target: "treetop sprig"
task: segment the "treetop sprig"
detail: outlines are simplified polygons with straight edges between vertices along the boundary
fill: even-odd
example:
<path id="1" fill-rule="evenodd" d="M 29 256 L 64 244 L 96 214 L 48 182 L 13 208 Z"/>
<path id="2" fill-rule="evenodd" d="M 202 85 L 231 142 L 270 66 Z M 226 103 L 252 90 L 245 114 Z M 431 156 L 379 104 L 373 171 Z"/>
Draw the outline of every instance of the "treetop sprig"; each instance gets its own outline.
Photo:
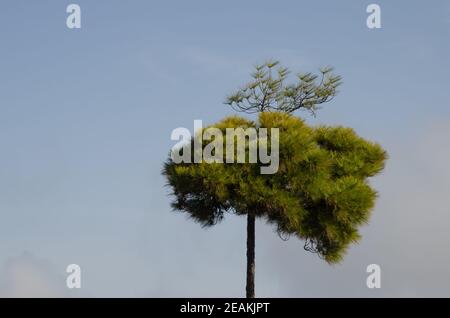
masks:
<path id="1" fill-rule="evenodd" d="M 320 104 L 331 101 L 336 96 L 338 92 L 337 88 L 342 84 L 342 77 L 338 75 L 333 74 L 333 68 L 329 67 L 321 68 L 319 75 L 311 73 L 298 73 L 296 83 L 286 83 L 289 73 L 289 69 L 280 65 L 279 61 L 269 61 L 259 65 L 256 65 L 253 73 L 251 74 L 252 80 L 241 89 L 227 97 L 225 104 L 229 105 L 236 111 L 248 113 L 257 113 L 267 111 L 282 111 L 287 113 L 291 113 L 297 110 L 302 109 L 309 110 L 314 116 Z"/>

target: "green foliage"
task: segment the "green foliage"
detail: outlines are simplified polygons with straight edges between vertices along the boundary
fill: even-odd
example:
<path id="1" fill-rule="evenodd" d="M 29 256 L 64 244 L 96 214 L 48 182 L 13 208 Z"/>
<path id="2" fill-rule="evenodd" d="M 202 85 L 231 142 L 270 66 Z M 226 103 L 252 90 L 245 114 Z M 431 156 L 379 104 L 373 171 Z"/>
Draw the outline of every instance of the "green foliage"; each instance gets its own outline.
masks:
<path id="1" fill-rule="evenodd" d="M 222 130 L 225 135 L 225 128 L 251 127 L 279 128 L 279 171 L 271 175 L 260 174 L 260 163 L 250 164 L 230 163 L 226 164 L 212 163 L 186 163 L 176 164 L 169 158 L 165 164 L 163 172 L 174 194 L 173 209 L 187 212 L 195 220 L 205 226 L 211 226 L 221 220 L 226 212 L 231 212 L 241 215 L 252 213 L 275 225 L 279 233 L 285 235 L 293 235 L 305 241 L 305 249 L 317 253 L 329 263 L 339 262 L 348 246 L 359 239 L 358 227 L 367 222 L 377 194 L 370 186 L 367 179 L 383 170 L 386 155 L 385 151 L 377 144 L 364 140 L 349 128 L 324 126 L 316 127 L 308 126 L 302 119 L 283 112 L 261 112 L 257 123 L 236 116 L 227 118 L 212 126 Z M 210 141 L 202 143 L 204 147 Z"/>
<path id="2" fill-rule="evenodd" d="M 301 73 L 297 75 L 297 83 L 286 84 L 286 80 L 289 73 L 288 69 L 280 66 L 278 61 L 271 61 L 255 67 L 255 71 L 252 75 L 252 81 L 236 92 L 228 97 L 225 103 L 231 106 L 235 110 L 242 112 L 251 113 L 261 112 L 273 110 L 291 113 L 299 109 L 305 109 L 315 114 L 319 104 L 325 103 L 331 100 L 336 96 L 338 87 L 342 81 L 340 76 L 332 74 L 332 68 L 324 68 L 320 70 L 320 75 L 316 75 L 311 73 Z"/>

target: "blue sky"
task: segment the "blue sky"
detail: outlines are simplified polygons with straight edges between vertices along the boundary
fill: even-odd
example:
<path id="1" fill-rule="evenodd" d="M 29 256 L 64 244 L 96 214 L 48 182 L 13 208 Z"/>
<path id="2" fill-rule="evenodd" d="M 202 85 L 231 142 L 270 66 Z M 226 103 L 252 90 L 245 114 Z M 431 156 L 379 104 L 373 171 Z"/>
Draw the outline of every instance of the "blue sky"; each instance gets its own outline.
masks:
<path id="1" fill-rule="evenodd" d="M 28 287 L 19 285 L 21 274 L 37 276 L 42 289 L 66 296 L 243 296 L 245 265 L 245 219 L 232 216 L 212 230 L 204 230 L 181 214 L 170 211 L 168 192 L 160 172 L 171 145 L 170 132 L 179 126 L 191 129 L 195 118 L 211 123 L 234 112 L 223 104 L 224 97 L 247 80 L 254 64 L 274 58 L 296 71 L 316 71 L 320 66 L 333 65 L 344 80 L 340 95 L 312 118 L 306 113 L 297 113 L 313 124 L 338 124 L 352 127 L 364 137 L 380 142 L 389 151 L 390 159 L 384 174 L 372 180 L 380 195 L 371 223 L 363 229 L 363 241 L 350 250 L 343 264 L 331 267 L 304 251 L 299 241 L 281 242 L 270 226 L 259 222 L 257 232 L 257 296 L 450 296 L 450 288 L 441 282 L 450 276 L 448 247 L 450 220 L 448 209 L 450 143 L 449 77 L 450 65 L 450 3 L 446 1 L 373 1 L 382 7 L 382 29 L 371 30 L 366 27 L 366 7 L 371 1 L 103 1 L 75 1 L 82 9 L 82 29 L 70 30 L 65 26 L 67 1 L 9 1 L 2 1 L 0 13 L 0 221 L 0 294 L 26 293 Z M 371 263 L 379 263 L 387 280 L 379 291 L 365 288 L 365 267 Z M 81 264 L 83 288 L 76 292 L 64 289 L 65 267 L 71 263 Z"/>

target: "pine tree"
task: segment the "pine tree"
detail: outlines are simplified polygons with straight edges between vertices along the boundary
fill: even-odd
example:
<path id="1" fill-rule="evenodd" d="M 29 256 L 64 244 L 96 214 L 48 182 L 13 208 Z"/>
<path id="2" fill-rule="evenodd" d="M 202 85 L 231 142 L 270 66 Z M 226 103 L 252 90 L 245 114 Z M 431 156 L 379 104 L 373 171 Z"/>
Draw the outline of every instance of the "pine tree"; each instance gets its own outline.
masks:
<path id="1" fill-rule="evenodd" d="M 268 128 L 279 128 L 279 168 L 276 174 L 260 174 L 261 162 L 244 164 L 234 163 L 174 163 L 171 158 L 166 161 L 163 172 L 173 192 L 174 199 L 172 203 L 173 209 L 189 213 L 190 217 L 204 226 L 212 226 L 221 221 L 227 212 L 247 216 L 247 278 L 246 297 L 254 298 L 255 244 L 255 218 L 261 218 L 274 225 L 281 238 L 295 236 L 304 241 L 304 250 L 316 253 L 328 263 L 336 263 L 341 261 L 349 245 L 361 239 L 357 227 L 368 222 L 377 194 L 369 185 L 368 179 L 383 170 L 387 154 L 378 144 L 360 138 L 351 128 L 323 126 L 311 127 L 302 119 L 291 114 L 296 110 L 305 109 L 315 114 L 320 104 L 330 101 L 337 93 L 341 78 L 332 74 L 331 68 L 322 69 L 320 77 L 310 73 L 298 75 L 298 81 L 294 84 L 285 84 L 288 73 L 287 68 L 277 67 L 278 62 L 269 62 L 257 67 L 250 83 L 228 98 L 226 103 L 236 110 L 248 113 L 259 113 L 256 121 L 236 116 L 228 117 L 210 127 L 219 128 L 225 135 L 226 128 Z M 204 148 L 208 143 L 201 139 L 203 132 L 199 130 L 193 139 L 198 137 Z M 227 143 L 225 138 L 220 142 Z"/>

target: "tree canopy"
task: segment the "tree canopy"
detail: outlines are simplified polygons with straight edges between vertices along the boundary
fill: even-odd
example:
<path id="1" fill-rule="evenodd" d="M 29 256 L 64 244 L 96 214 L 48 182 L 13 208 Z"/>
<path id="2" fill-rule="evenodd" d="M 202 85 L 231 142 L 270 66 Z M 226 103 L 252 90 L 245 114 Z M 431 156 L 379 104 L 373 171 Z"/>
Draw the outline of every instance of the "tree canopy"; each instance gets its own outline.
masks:
<path id="1" fill-rule="evenodd" d="M 280 235 L 284 237 L 292 235 L 304 240 L 304 249 L 317 253 L 329 263 L 335 263 L 341 260 L 348 246 L 360 238 L 358 231 L 359 226 L 367 222 L 374 204 L 377 194 L 371 187 L 368 178 L 382 171 L 387 156 L 385 151 L 377 144 L 359 137 L 351 128 L 323 126 L 311 127 L 303 120 L 285 111 L 274 111 L 262 111 L 256 122 L 237 116 L 229 117 L 211 126 L 220 129 L 225 133 L 225 128 L 267 128 L 270 135 L 270 128 L 279 128 L 279 170 L 276 174 L 265 175 L 260 173 L 261 163 L 174 163 L 170 158 L 166 161 L 163 171 L 174 197 L 172 204 L 174 209 L 187 212 L 189 216 L 204 226 L 211 226 L 220 221 L 227 212 L 242 215 L 252 213 L 274 225 Z M 208 142 L 201 138 L 202 130 L 193 138 L 200 138 L 204 148 Z M 234 103 L 242 102 L 241 97 L 232 98 Z M 260 106 L 264 110 L 269 110 L 265 105 Z M 302 103 L 307 106 L 307 98 Z"/>

